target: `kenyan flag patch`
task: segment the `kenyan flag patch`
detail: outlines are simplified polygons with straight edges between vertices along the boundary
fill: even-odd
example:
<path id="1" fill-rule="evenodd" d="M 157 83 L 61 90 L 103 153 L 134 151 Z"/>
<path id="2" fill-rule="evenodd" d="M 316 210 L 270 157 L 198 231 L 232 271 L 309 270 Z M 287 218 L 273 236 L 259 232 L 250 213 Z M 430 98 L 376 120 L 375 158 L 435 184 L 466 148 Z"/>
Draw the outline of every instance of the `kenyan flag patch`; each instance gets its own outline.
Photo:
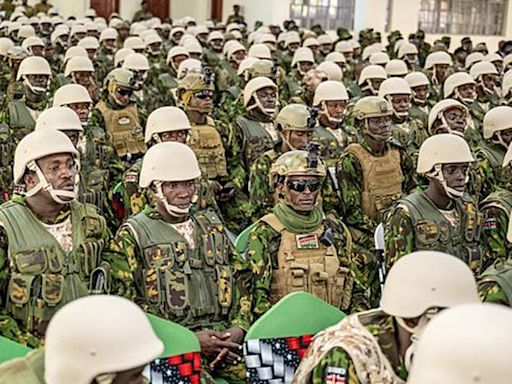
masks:
<path id="1" fill-rule="evenodd" d="M 319 247 L 319 243 L 318 238 L 316 234 L 299 234 L 301 235 L 296 235 L 296 240 L 297 248 L 300 249 L 318 249 Z"/>

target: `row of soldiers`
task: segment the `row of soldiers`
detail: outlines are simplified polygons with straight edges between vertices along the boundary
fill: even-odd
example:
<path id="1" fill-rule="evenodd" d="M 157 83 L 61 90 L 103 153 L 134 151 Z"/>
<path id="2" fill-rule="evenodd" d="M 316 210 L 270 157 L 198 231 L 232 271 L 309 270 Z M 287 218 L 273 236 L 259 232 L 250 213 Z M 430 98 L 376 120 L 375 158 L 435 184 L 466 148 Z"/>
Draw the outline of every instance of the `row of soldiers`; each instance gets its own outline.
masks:
<path id="1" fill-rule="evenodd" d="M 244 382 L 247 373 L 239 351 L 246 330 L 281 298 L 292 291 L 307 291 L 350 314 L 362 324 L 344 335 L 361 335 L 355 349 L 369 344 L 376 354 L 365 360 L 364 354 L 352 354 L 335 328 L 324 337 L 338 341 L 308 368 L 300 369 L 297 378 L 323 383 L 334 374 L 342 381 L 403 383 L 408 373 L 409 346 L 437 310 L 477 300 L 476 275 L 483 299 L 510 305 L 510 293 L 503 281 L 510 281 L 508 224 L 512 202 L 509 184 L 512 132 L 512 107 L 508 106 L 512 76 L 507 71 L 511 57 L 468 52 L 463 68 L 454 65 L 452 57 L 439 43 L 420 66 L 418 45 L 399 39 L 389 51 L 372 37 L 360 44 L 351 40 L 332 41 L 331 35 L 291 30 L 275 36 L 275 30 L 264 26 L 249 34 L 239 24 L 198 26 L 193 19 L 182 20 L 169 30 L 155 18 L 130 24 L 115 15 L 107 22 L 89 12 L 87 18 L 65 22 L 60 17 L 32 19 L 16 13 L 0 26 L 0 54 L 2 58 L 1 175 L 4 204 L 0 208 L 0 334 L 33 347 L 42 346 L 49 320 L 65 304 L 85 295 L 107 293 L 126 297 L 146 311 L 179 323 L 196 332 L 208 372 L 234 382 Z M 370 379 L 365 378 L 383 356 L 388 363 Z M 418 250 L 436 250 L 453 256 L 423 253 L 418 257 L 404 256 Z M 415 276 L 406 286 L 403 276 Z M 440 289 L 434 298 L 424 293 Z M 436 277 L 447 285 L 436 287 Z M 385 348 L 391 336 L 393 348 Z"/>

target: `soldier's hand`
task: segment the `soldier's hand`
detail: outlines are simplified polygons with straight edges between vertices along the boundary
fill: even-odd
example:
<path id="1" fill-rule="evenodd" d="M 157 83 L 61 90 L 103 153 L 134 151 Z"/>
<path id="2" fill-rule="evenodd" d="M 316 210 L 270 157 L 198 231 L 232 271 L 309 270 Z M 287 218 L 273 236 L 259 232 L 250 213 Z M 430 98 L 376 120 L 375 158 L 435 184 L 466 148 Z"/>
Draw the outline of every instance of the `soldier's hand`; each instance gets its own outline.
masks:
<path id="1" fill-rule="evenodd" d="M 237 188 L 237 186 L 233 183 L 231 182 L 227 182 L 217 196 L 220 202 L 226 202 L 230 200 L 235 195 Z"/>
<path id="2" fill-rule="evenodd" d="M 196 335 L 200 343 L 201 347 L 201 352 L 208 360 L 212 361 L 216 361 L 219 356 L 224 349 L 228 349 L 228 352 L 224 352 L 221 359 L 225 356 L 230 356 L 230 358 L 234 360 L 238 359 L 238 356 L 230 351 L 235 350 L 240 350 L 240 345 L 236 343 L 229 340 L 231 334 L 227 334 L 224 332 L 218 332 L 211 330 L 204 330 L 196 333 Z"/>

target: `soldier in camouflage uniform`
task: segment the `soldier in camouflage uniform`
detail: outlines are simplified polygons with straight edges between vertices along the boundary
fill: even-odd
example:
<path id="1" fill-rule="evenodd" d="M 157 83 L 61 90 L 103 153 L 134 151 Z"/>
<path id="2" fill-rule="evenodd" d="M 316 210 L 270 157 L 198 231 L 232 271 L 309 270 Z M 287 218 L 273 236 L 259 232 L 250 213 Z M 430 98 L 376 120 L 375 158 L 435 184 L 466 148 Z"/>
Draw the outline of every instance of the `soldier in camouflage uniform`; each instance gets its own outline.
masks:
<path id="1" fill-rule="evenodd" d="M 311 120 L 311 114 L 306 106 L 299 104 L 289 104 L 280 111 L 277 116 L 275 121 L 277 130 L 279 131 L 281 140 L 270 150 L 262 154 L 255 160 L 250 169 L 249 186 L 249 196 L 251 204 L 253 220 L 256 220 L 268 213 L 277 201 L 274 188 L 268 183 L 271 166 L 280 155 L 291 150 L 305 150 L 312 139 L 315 119 Z"/>
<path id="2" fill-rule="evenodd" d="M 232 87 L 240 86 L 240 79 L 237 73 L 239 65 L 245 57 L 246 53 L 246 49 L 242 44 L 235 40 L 226 43 L 226 59 L 221 61 L 220 64 L 216 70 L 216 89 L 219 94 L 227 91 Z"/>
<path id="3" fill-rule="evenodd" d="M 222 49 L 224 42 L 224 37 L 222 33 L 218 31 L 213 31 L 208 35 L 207 42 L 207 46 L 204 50 L 204 60 L 210 67 L 215 68 L 219 63 L 222 57 Z"/>
<path id="4" fill-rule="evenodd" d="M 430 82 L 425 74 L 421 72 L 412 72 L 405 76 L 405 79 L 409 86 L 412 92 L 411 103 L 411 107 L 409 111 L 409 116 L 413 119 L 421 122 L 425 135 L 427 135 L 428 117 L 431 107 L 428 100 L 430 96 L 429 92 L 430 86 Z"/>
<path id="5" fill-rule="evenodd" d="M 483 61 L 482 62 L 476 63 L 472 66 L 469 72 L 471 77 L 475 80 L 476 86 L 476 92 L 477 96 L 476 100 L 480 107 L 487 113 L 493 107 L 500 105 L 501 101 L 497 84 L 499 74 L 494 65 L 491 62 Z"/>
<path id="6" fill-rule="evenodd" d="M 440 310 L 460 304 L 479 302 L 476 283 L 470 269 L 459 260 L 450 255 L 438 252 L 420 251 L 405 256 L 392 267 L 385 281 L 379 308 L 352 314 L 337 324 L 315 335 L 296 373 L 294 384 L 318 384 L 334 382 L 381 384 L 405 384 L 411 364 L 411 358 L 418 345 L 418 339 L 428 323 Z"/>
<path id="7" fill-rule="evenodd" d="M 76 57 L 72 57 L 66 64 L 64 75 L 72 83 L 81 85 L 86 88 L 94 104 L 96 104 L 99 100 L 99 89 L 94 78 L 94 67 L 92 61 L 87 57 L 78 56 Z"/>
<path id="8" fill-rule="evenodd" d="M 274 125 L 273 118 L 276 112 L 277 96 L 277 86 L 273 81 L 266 77 L 256 77 L 249 81 L 245 87 L 243 94 L 245 114 L 237 117 L 230 128 L 227 158 L 228 162 L 228 171 L 230 176 L 230 180 L 236 184 L 243 192 L 248 192 L 249 171 L 251 166 L 261 154 L 272 149 L 280 139 L 277 131 Z"/>
<path id="9" fill-rule="evenodd" d="M 348 90 L 350 97 L 353 101 L 356 101 L 363 97 L 368 96 L 377 96 L 380 87 L 383 81 L 387 79 L 387 74 L 383 67 L 379 65 L 368 65 L 362 70 L 358 80 L 357 84 L 353 83 L 352 86 Z"/>
<path id="10" fill-rule="evenodd" d="M 448 77 L 450 69 L 453 64 L 451 56 L 446 52 L 440 51 L 431 53 L 426 57 L 424 69 L 430 81 L 430 101 L 434 103 L 440 101 L 443 97 L 443 85 L 446 78 Z"/>
<path id="11" fill-rule="evenodd" d="M 379 89 L 379 96 L 388 100 L 392 106 L 393 110 L 391 117 L 391 129 L 393 138 L 401 144 L 408 152 L 411 157 L 415 154 L 428 135 L 426 129 L 423 125 L 422 121 L 412 118 L 410 113 L 412 94 L 411 90 L 406 80 L 398 77 L 395 77 L 384 80 Z"/>
<path id="12" fill-rule="evenodd" d="M 467 263 L 475 273 L 480 272 L 483 255 L 480 240 L 483 220 L 477 206 L 469 195 L 463 192 L 469 180 L 469 167 L 474 158 L 466 141 L 459 136 L 451 134 L 438 134 L 427 139 L 419 150 L 417 172 L 426 176 L 429 181 L 428 188 L 405 197 L 399 201 L 390 213 L 386 227 L 386 263 L 388 268 L 404 255 L 416 250 L 434 249 L 452 254 Z"/>
<path id="13" fill-rule="evenodd" d="M 299 34 L 295 31 L 288 31 L 284 43 L 284 51 L 278 51 L 276 55 L 278 65 L 286 71 L 287 73 L 291 71 L 291 65 L 293 57 L 295 52 L 300 46 L 301 40 Z"/>
<path id="14" fill-rule="evenodd" d="M 315 64 L 314 54 L 310 48 L 302 47 L 297 49 L 294 53 L 291 65 L 292 69 L 289 75 L 287 76 L 280 92 L 280 101 L 282 105 L 288 104 L 292 98 L 299 98 L 303 96 L 304 90 L 302 87 L 302 81 L 307 72 L 313 68 Z"/>
<path id="15" fill-rule="evenodd" d="M 25 93 L 25 87 L 23 81 L 17 79 L 18 70 L 21 63 L 29 54 L 27 50 L 21 47 L 12 47 L 7 51 L 8 75 L 7 79 L 8 83 L 5 90 L 5 100 L 3 100 L 3 103 L 8 103 L 14 100 L 22 98 Z"/>
<path id="16" fill-rule="evenodd" d="M 76 202 L 78 183 L 78 153 L 66 135 L 54 129 L 46 129 L 27 134 L 17 145 L 14 162 L 14 182 L 25 187 L 24 197 L 16 197 L 0 207 L 0 272 L 0 298 L 2 305 L 0 320 L 0 333 L 4 336 L 33 347 L 38 346 L 50 319 L 61 306 L 79 297 L 94 293 L 108 292 L 110 284 L 109 266 L 103 262 L 102 252 L 109 235 L 105 220 L 93 206 Z"/>
<path id="17" fill-rule="evenodd" d="M 114 286 L 117 293 L 136 300 L 145 310 L 179 323 L 195 332 L 200 342 L 203 356 L 209 361 L 211 370 L 227 365 L 219 374 L 236 382 L 243 382 L 243 369 L 240 364 L 240 345 L 251 320 L 250 312 L 252 276 L 243 259 L 234 249 L 228 239 L 221 221 L 212 210 L 201 211 L 191 214 L 190 210 L 196 190 L 195 184 L 201 173 L 196 156 L 188 146 L 175 142 L 158 143 L 150 148 L 144 157 L 140 175 L 140 187 L 150 189 L 156 203 L 146 207 L 142 212 L 129 218 L 119 230 L 110 247 L 112 254 L 123 256 L 124 261 L 114 266 L 113 274 L 118 281 Z"/>
<path id="18" fill-rule="evenodd" d="M 114 150 L 117 157 L 128 165 L 133 163 L 136 159 L 141 157 L 146 150 L 141 122 L 142 119 L 137 106 L 132 99 L 136 81 L 134 74 L 130 71 L 122 68 L 118 68 L 111 71 L 105 81 L 106 89 L 101 95 L 101 99 L 96 105 L 92 112 L 90 124 L 102 128 L 106 132 L 109 144 Z"/>
<path id="19" fill-rule="evenodd" d="M 104 79 L 107 75 L 114 67 L 114 56 L 116 49 L 116 40 L 118 36 L 117 31 L 112 28 L 106 28 L 101 32 L 99 40 L 100 44 L 100 48 L 98 49 L 95 61 L 96 75 L 96 79 Z"/>
<path id="20" fill-rule="evenodd" d="M 281 298 L 293 291 L 307 291 L 343 310 L 347 310 L 351 304 L 352 290 L 351 237 L 349 231 L 341 221 L 332 215 L 325 216 L 320 203 L 320 192 L 326 169 L 315 150 L 307 151 L 292 150 L 283 154 L 273 163 L 269 177 L 269 184 L 277 190 L 278 200 L 271 212 L 260 218 L 250 233 L 246 255 L 252 270 L 256 277 L 253 299 L 253 310 L 255 317 L 259 317 Z M 300 277 L 293 281 L 287 276 L 299 276 L 300 271 Z M 315 277 L 324 274 L 322 278 Z"/>
<path id="21" fill-rule="evenodd" d="M 320 143 L 321 158 L 325 161 L 330 178 L 336 179 L 336 165 L 345 147 L 350 144 L 358 141 L 357 133 L 346 121 L 346 115 L 348 98 L 348 94 L 344 86 L 341 82 L 328 80 L 319 84 L 315 91 L 313 102 L 313 106 L 319 110 L 318 124 L 315 128 L 313 135 L 313 141 Z"/>

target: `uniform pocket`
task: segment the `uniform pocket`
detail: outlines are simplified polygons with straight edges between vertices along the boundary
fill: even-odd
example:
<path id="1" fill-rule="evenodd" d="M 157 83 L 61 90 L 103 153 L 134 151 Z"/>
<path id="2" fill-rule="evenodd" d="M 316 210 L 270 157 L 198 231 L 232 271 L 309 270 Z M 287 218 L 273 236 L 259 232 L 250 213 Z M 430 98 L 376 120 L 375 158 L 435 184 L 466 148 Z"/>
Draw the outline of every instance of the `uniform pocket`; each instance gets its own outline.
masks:
<path id="1" fill-rule="evenodd" d="M 173 270 L 165 270 L 164 273 L 165 285 L 167 301 L 168 306 L 172 310 L 182 310 L 186 308 L 189 304 L 188 284 L 187 277 L 184 272 Z"/>
<path id="2" fill-rule="evenodd" d="M 42 297 L 45 302 L 48 306 L 55 306 L 59 304 L 62 300 L 63 293 L 64 289 L 64 276 L 57 274 L 49 274 L 47 275 L 43 275 L 42 284 Z"/>
<path id="3" fill-rule="evenodd" d="M 43 273 L 47 268 L 47 262 L 45 252 L 42 250 L 38 250 L 34 251 L 26 252 L 21 252 L 15 255 L 15 261 L 17 268 L 21 273 L 26 274 L 37 275 Z"/>
<path id="4" fill-rule="evenodd" d="M 218 298 L 219 303 L 221 307 L 228 308 L 232 305 L 233 288 L 233 278 L 231 270 L 228 266 L 219 266 L 219 265 L 215 267 L 217 276 Z"/>
<path id="5" fill-rule="evenodd" d="M 31 290 L 32 286 L 35 276 L 31 275 L 27 275 L 19 273 L 14 273 L 11 277 L 9 284 L 9 297 L 11 302 L 17 306 L 21 306 L 25 305 L 29 302 L 31 294 Z"/>

